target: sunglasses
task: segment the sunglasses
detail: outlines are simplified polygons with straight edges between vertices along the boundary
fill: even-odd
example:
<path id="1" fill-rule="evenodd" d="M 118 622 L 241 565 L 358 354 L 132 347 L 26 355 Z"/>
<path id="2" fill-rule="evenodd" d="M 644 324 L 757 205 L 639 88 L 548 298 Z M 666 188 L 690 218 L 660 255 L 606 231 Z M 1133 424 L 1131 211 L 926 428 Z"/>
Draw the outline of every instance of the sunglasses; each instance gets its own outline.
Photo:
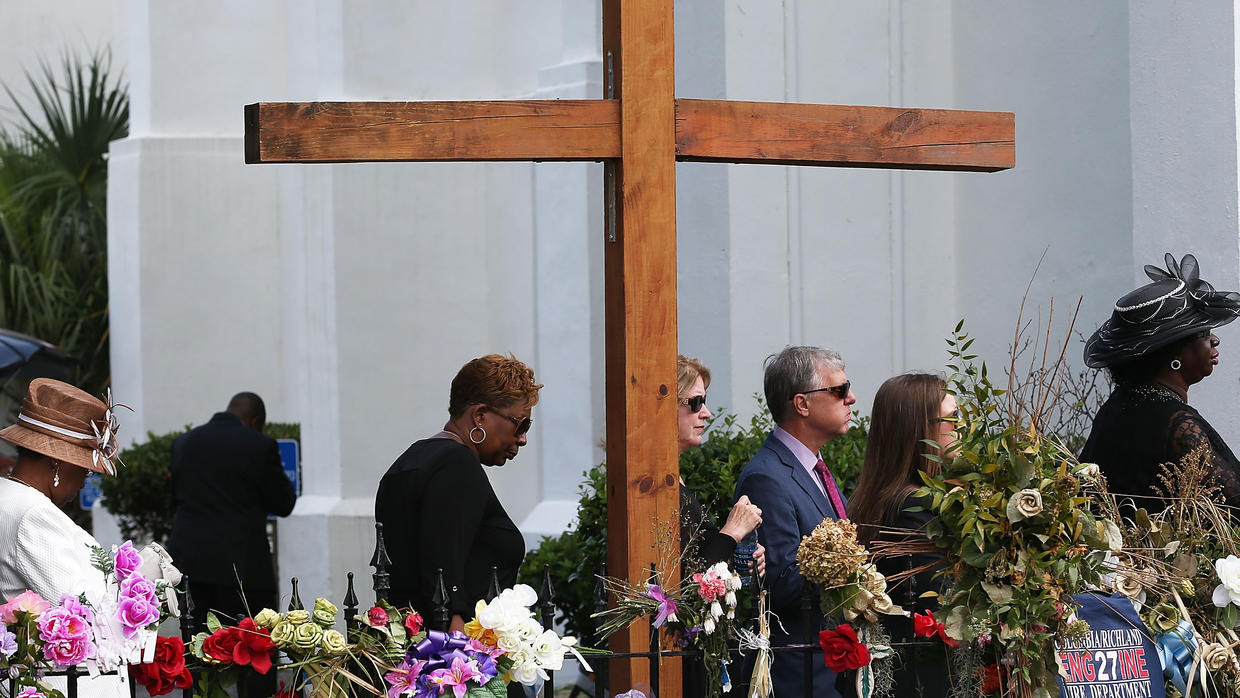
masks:
<path id="1" fill-rule="evenodd" d="M 506 419 L 514 424 L 515 430 L 514 436 L 519 437 L 527 433 L 532 426 L 532 417 L 517 418 L 500 411 L 496 409 L 492 408 L 492 412 Z"/>
<path id="2" fill-rule="evenodd" d="M 958 408 L 947 415 L 942 417 L 935 418 L 937 422 L 958 422 L 960 415 Z"/>
<path id="3" fill-rule="evenodd" d="M 679 398 L 679 404 L 688 406 L 692 413 L 700 412 L 706 403 L 706 396 L 704 395 L 698 395 L 688 398 Z"/>
<path id="4" fill-rule="evenodd" d="M 806 395 L 818 392 L 830 392 L 842 401 L 848 397 L 851 387 L 851 381 L 846 381 L 838 386 L 832 386 L 809 390 L 802 391 L 793 395 L 794 398 L 796 394 L 802 394 Z"/>

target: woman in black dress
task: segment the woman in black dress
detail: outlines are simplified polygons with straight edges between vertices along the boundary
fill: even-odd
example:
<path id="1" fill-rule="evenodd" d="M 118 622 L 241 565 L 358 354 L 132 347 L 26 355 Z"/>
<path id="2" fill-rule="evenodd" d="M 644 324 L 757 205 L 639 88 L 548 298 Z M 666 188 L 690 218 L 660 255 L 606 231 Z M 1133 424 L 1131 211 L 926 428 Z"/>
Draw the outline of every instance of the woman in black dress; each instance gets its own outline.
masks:
<path id="1" fill-rule="evenodd" d="M 875 541 L 926 540 L 922 532 L 932 515 L 926 511 L 907 511 L 922 504 L 914 492 L 922 486 L 920 471 L 936 476 L 942 468 L 939 462 L 925 456 L 948 457 L 955 441 L 956 403 L 943 378 L 935 374 L 911 373 L 890 378 L 879 387 L 874 400 L 864 461 L 858 485 L 848 504 L 849 517 L 858 527 L 858 540 L 867 545 Z M 878 556 L 876 566 L 886 577 L 903 573 L 906 577 L 890 585 L 889 592 L 894 602 L 910 612 L 934 611 L 939 606 L 936 597 L 920 597 L 926 591 L 941 591 L 942 582 L 935 577 L 944 556 L 929 551 L 910 555 Z M 896 696 L 945 696 L 949 685 L 945 648 L 937 648 L 917 650 L 915 657 L 903 652 L 894 663 Z M 896 643 L 914 640 L 911 617 L 883 616 L 883 624 Z"/>
<path id="2" fill-rule="evenodd" d="M 513 586 L 525 549 L 523 537 L 497 498 L 482 465 L 501 466 L 525 446 L 541 384 L 535 383 L 533 371 L 515 358 L 492 354 L 470 361 L 462 367 L 450 385 L 449 419 L 441 431 L 410 446 L 393 464 L 381 480 L 376 497 L 376 520 L 384 525 L 385 542 L 392 561 L 390 600 L 397 606 L 409 605 L 430 619 L 437 571 L 442 568 L 451 616 L 450 630 L 462 630 L 465 622 L 473 616 L 475 603 L 484 598 L 490 585 L 492 567 L 497 568 L 500 589 Z"/>
<path id="3" fill-rule="evenodd" d="M 1145 271 L 1152 281 L 1117 300 L 1111 317 L 1087 341 L 1084 353 L 1085 363 L 1092 368 L 1108 368 L 1116 387 L 1098 412 L 1079 460 L 1098 464 L 1112 493 L 1133 496 L 1140 507 L 1160 509 L 1159 500 L 1142 498 L 1159 496 L 1161 465 L 1179 462 L 1187 453 L 1203 446 L 1227 505 L 1240 506 L 1240 463 L 1221 437 L 1188 401 L 1188 388 L 1211 375 L 1219 357 L 1219 339 L 1211 331 L 1234 320 L 1240 311 L 1240 293 L 1216 291 L 1200 277 L 1197 259 L 1187 254 L 1179 264 L 1169 252 L 1165 257 L 1166 271 L 1147 264 Z"/>

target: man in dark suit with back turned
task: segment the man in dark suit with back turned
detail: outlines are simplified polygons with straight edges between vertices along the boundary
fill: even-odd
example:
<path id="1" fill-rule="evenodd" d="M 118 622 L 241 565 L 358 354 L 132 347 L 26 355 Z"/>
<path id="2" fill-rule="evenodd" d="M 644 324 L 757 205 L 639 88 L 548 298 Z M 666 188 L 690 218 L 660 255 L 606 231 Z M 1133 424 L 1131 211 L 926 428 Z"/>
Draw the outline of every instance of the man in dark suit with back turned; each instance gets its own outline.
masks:
<path id="1" fill-rule="evenodd" d="M 207 609 L 236 619 L 246 614 L 246 603 L 253 614 L 265 607 L 276 609 L 278 591 L 266 530 L 266 515 L 288 516 L 297 499 L 291 482 L 283 472 L 276 442 L 262 433 L 266 415 L 262 399 L 254 393 L 242 392 L 231 398 L 226 411 L 215 414 L 209 422 L 178 437 L 173 443 L 171 470 L 175 515 L 168 548 L 179 568 L 188 576 L 198 626 L 204 629 Z"/>
<path id="2" fill-rule="evenodd" d="M 803 642 L 803 618 L 800 609 L 804 579 L 796 566 L 796 552 L 802 538 L 826 518 L 846 518 L 846 502 L 828 468 L 817 454 L 827 442 L 846 433 L 850 426 L 852 406 L 855 402 L 840 354 L 816 347 L 791 346 L 766 360 L 764 372 L 764 393 L 776 427 L 739 476 L 735 497 L 745 495 L 764 512 L 758 540 L 766 549 L 766 578 L 772 611 L 779 616 L 788 633 L 784 633 L 776 623 L 771 630 L 772 646 Z M 775 696 L 805 696 L 802 653 L 775 653 L 772 674 Z M 813 697 L 840 698 L 834 686 L 836 675 L 825 666 L 821 649 L 813 652 Z M 815 597 L 810 644 L 817 644 L 817 632 L 826 627 L 827 620 L 818 609 Z"/>

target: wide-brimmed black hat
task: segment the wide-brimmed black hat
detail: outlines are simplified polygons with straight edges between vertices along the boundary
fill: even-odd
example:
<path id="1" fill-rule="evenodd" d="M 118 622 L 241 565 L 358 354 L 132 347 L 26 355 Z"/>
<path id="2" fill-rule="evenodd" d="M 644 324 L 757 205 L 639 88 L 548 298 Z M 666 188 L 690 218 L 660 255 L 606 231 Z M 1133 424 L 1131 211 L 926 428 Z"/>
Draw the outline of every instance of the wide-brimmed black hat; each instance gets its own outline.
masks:
<path id="1" fill-rule="evenodd" d="M 1193 255 L 1187 253 L 1178 265 L 1172 253 L 1165 254 L 1166 271 L 1148 264 L 1143 268 L 1152 282 L 1126 294 L 1115 303 L 1112 315 L 1087 341 L 1084 352 L 1086 366 L 1097 368 L 1114 365 L 1135 359 L 1190 335 L 1224 325 L 1234 320 L 1240 312 L 1240 293 L 1217 291 L 1210 284 L 1199 277 L 1199 264 Z"/>

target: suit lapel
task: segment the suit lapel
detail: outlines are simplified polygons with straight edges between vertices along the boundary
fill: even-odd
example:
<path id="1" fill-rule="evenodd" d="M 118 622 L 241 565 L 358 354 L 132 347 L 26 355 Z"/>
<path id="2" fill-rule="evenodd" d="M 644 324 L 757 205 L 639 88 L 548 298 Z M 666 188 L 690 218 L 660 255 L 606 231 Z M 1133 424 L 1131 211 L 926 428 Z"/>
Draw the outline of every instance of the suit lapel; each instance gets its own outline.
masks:
<path id="1" fill-rule="evenodd" d="M 814 504 L 822 517 L 838 518 L 828 499 L 813 481 L 810 475 L 793 453 L 772 433 L 767 439 L 765 445 L 771 448 L 779 458 L 781 462 L 791 470 L 791 478 Z"/>

